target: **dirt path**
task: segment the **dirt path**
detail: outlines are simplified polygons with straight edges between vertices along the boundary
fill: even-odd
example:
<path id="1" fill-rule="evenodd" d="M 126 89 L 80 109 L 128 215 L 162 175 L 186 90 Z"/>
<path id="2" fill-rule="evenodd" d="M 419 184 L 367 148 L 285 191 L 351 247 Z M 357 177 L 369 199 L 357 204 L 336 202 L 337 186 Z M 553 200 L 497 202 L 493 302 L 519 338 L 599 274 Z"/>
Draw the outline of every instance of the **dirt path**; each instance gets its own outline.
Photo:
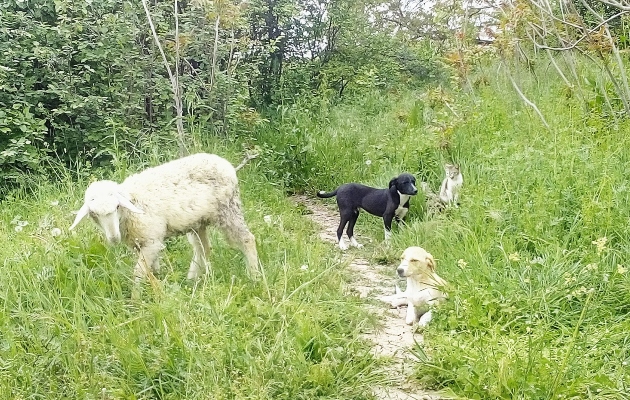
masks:
<path id="1" fill-rule="evenodd" d="M 390 309 L 387 304 L 367 305 L 370 311 L 377 315 L 382 323 L 382 328 L 372 331 L 362 333 L 374 343 L 373 351 L 375 355 L 386 357 L 392 361 L 385 366 L 387 374 L 392 378 L 390 384 L 386 387 L 373 387 L 373 393 L 378 400 L 432 400 L 443 399 L 436 393 L 427 391 L 418 386 L 411 377 L 415 360 L 409 349 L 417 342 L 422 341 L 422 336 L 413 332 L 413 328 L 405 324 L 405 309 Z M 357 279 L 349 283 L 349 291 L 356 293 L 363 298 L 369 297 L 374 299 L 393 294 L 396 280 L 392 266 L 370 265 L 369 261 L 353 255 L 357 251 L 347 251 L 344 256 L 350 258 L 349 268 L 359 273 L 353 275 Z M 339 223 L 337 211 L 332 208 L 328 208 L 318 201 L 305 196 L 294 196 L 294 200 L 312 212 L 309 217 L 321 227 L 319 235 L 322 240 L 336 245 L 336 229 Z M 357 240 L 361 243 L 366 243 L 370 241 L 357 234 Z"/>

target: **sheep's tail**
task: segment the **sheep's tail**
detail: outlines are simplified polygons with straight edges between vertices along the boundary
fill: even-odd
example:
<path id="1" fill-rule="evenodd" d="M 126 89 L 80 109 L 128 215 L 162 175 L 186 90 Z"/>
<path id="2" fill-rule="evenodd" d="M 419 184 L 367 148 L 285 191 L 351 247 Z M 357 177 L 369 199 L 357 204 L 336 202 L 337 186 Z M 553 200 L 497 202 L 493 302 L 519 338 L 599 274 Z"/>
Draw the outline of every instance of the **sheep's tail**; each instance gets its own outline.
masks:
<path id="1" fill-rule="evenodd" d="M 329 198 L 337 195 L 337 189 L 331 192 L 320 191 L 316 193 L 317 197 L 324 198 Z"/>
<path id="2" fill-rule="evenodd" d="M 259 154 L 257 153 L 248 153 L 243 160 L 239 165 L 235 167 L 236 172 L 237 171 L 244 167 L 249 161 L 257 157 L 258 157 Z"/>

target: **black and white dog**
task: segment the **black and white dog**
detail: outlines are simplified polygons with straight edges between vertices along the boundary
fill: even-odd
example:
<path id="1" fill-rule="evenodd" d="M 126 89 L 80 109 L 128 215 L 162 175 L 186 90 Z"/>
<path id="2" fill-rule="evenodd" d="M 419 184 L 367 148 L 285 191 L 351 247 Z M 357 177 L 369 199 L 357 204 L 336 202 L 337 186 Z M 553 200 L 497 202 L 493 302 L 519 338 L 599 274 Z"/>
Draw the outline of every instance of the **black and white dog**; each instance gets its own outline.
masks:
<path id="1" fill-rule="evenodd" d="M 344 228 L 348 224 L 347 233 L 351 246 L 362 247 L 353 236 L 353 230 L 361 208 L 369 213 L 383 218 L 385 230 L 385 239 L 388 240 L 391 236 L 391 225 L 393 219 L 402 220 L 408 212 L 410 196 L 416 195 L 418 191 L 415 185 L 416 181 L 414 176 L 408 173 L 404 173 L 390 181 L 388 189 L 378 189 L 356 183 L 349 183 L 341 185 L 333 192 L 318 191 L 317 196 L 321 198 L 328 198 L 336 196 L 340 214 L 340 222 L 337 232 L 339 247 L 344 251 L 350 246 L 344 242 L 342 237 Z"/>

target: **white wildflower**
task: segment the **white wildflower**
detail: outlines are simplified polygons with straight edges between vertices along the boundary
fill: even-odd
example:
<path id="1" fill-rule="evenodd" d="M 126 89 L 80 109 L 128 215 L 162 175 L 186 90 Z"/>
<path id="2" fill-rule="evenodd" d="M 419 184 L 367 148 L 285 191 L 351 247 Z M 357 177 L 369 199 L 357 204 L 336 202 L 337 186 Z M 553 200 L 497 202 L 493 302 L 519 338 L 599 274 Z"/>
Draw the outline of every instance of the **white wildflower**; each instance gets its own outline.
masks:
<path id="1" fill-rule="evenodd" d="M 520 261 L 520 256 L 518 252 L 515 252 L 508 255 L 508 259 L 511 261 Z"/>
<path id="2" fill-rule="evenodd" d="M 608 241 L 607 237 L 603 237 L 593 241 L 592 242 L 596 247 L 598 255 L 602 253 L 606 248 L 607 241 Z"/>
<path id="3" fill-rule="evenodd" d="M 588 271 L 593 271 L 598 269 L 598 267 L 597 263 L 590 263 L 586 265 L 585 268 Z"/>
<path id="4" fill-rule="evenodd" d="M 42 281 L 47 280 L 53 277 L 54 275 L 54 270 L 52 266 L 44 266 L 40 272 L 37 275 L 38 280 Z"/>

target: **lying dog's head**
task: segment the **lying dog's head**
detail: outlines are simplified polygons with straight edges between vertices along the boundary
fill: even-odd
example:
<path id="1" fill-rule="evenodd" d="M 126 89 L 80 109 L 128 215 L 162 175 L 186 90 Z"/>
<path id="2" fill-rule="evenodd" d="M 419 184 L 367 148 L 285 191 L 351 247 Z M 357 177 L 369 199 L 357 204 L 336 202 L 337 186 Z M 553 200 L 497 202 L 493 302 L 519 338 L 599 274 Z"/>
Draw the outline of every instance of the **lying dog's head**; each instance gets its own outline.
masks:
<path id="1" fill-rule="evenodd" d="M 431 278 L 435 273 L 435 262 L 433 256 L 421 247 L 408 247 L 403 253 L 401 257 L 401 262 L 397 270 L 398 275 L 403 278 L 410 277 L 420 281 L 422 277 Z"/>
<path id="2" fill-rule="evenodd" d="M 418 191 L 416 185 L 415 187 L 416 180 L 414 176 L 408 173 L 403 173 L 397 177 L 393 179 L 389 182 L 389 188 L 397 190 L 400 194 L 411 195 L 416 195 Z"/>

